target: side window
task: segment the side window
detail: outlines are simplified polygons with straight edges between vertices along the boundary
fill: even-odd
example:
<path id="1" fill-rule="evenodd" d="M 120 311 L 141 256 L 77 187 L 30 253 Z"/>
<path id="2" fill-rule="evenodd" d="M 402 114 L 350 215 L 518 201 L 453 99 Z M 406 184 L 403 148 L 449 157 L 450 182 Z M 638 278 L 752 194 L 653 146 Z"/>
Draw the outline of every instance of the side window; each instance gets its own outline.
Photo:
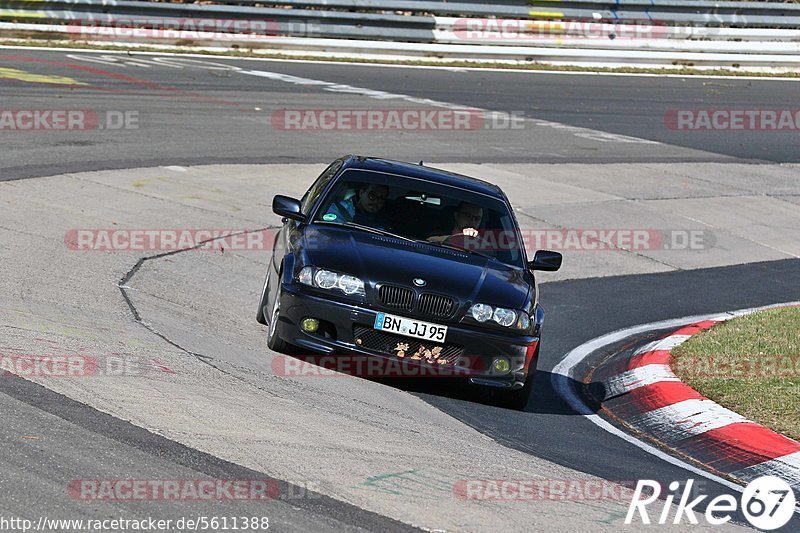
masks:
<path id="1" fill-rule="evenodd" d="M 315 183 L 303 198 L 301 209 L 302 213 L 308 215 L 312 206 L 315 204 L 321 194 L 335 174 L 340 170 L 343 164 L 343 160 L 338 160 L 333 163 L 320 175 Z"/>

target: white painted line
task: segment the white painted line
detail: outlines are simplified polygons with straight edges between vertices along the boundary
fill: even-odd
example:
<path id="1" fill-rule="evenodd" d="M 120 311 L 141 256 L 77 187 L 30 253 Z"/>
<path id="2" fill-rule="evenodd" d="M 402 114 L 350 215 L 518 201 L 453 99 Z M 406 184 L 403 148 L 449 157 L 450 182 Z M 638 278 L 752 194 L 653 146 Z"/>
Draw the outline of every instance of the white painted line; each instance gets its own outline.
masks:
<path id="1" fill-rule="evenodd" d="M 660 142 L 617 134 L 613 134 L 565 124 L 537 119 L 530 119 L 538 126 L 549 127 L 566 131 L 573 133 L 579 137 L 595 140 L 602 142 L 617 142 L 641 144 L 661 144 Z"/>
<path id="2" fill-rule="evenodd" d="M 663 364 L 651 364 L 631 369 L 615 376 L 604 382 L 605 392 L 605 398 L 608 399 L 639 388 L 661 382 L 677 382 L 681 380 L 671 371 L 669 365 Z"/>
<path id="3" fill-rule="evenodd" d="M 795 490 L 800 491 L 800 452 L 796 452 L 789 455 L 770 460 L 738 471 L 733 474 L 736 477 L 748 481 L 766 475 L 775 475 L 787 481 Z"/>
<path id="4" fill-rule="evenodd" d="M 635 351 L 633 355 L 640 355 L 649 352 L 659 350 L 671 350 L 684 342 L 691 336 L 687 335 L 670 335 L 664 338 L 656 340 L 645 345 Z"/>
<path id="5" fill-rule="evenodd" d="M 489 115 L 500 112 L 476 107 L 472 107 L 426 98 L 413 97 L 408 95 L 377 90 L 294 76 L 275 72 L 258 70 L 239 70 L 238 73 L 266 78 L 304 86 L 323 86 L 322 90 L 346 94 L 355 94 L 379 100 L 403 100 L 411 103 L 454 110 L 465 110 L 482 112 Z M 539 126 L 544 126 L 568 131 L 576 136 L 603 142 L 612 142 L 646 144 L 662 144 L 655 141 L 595 130 L 535 119 L 525 118 L 524 120 L 531 122 Z"/>
<path id="6" fill-rule="evenodd" d="M 480 72 L 524 74 L 534 75 L 538 74 L 572 76 L 602 76 L 695 79 L 705 79 L 751 81 L 763 81 L 800 82 L 800 78 L 791 77 L 755 76 L 732 76 L 696 73 L 698 74 L 645 73 L 578 71 L 540 70 L 509 68 L 502 69 L 485 67 L 459 67 L 428 65 L 379 63 L 368 63 L 353 61 L 338 61 L 334 62 L 323 60 L 297 59 L 258 57 L 237 57 L 228 55 L 208 53 L 206 54 L 177 52 L 126 51 L 80 48 L 47 47 L 15 45 L 0 45 L 0 49 L 31 50 L 53 51 L 75 53 L 89 53 L 116 54 L 130 56 L 138 55 L 161 56 L 172 56 L 227 59 L 238 61 L 251 61 L 329 65 L 333 64 L 374 68 L 426 69 L 449 70 L 467 73 L 472 72 Z"/>
<path id="7" fill-rule="evenodd" d="M 795 452 L 795 453 L 782 457 L 774 459 L 773 461 L 781 464 L 790 466 L 800 472 L 800 452 Z"/>
<path id="8" fill-rule="evenodd" d="M 707 399 L 690 399 L 661 407 L 648 412 L 642 413 L 627 419 L 626 423 L 654 434 L 660 442 L 670 445 L 682 440 L 688 438 L 735 423 L 750 422 L 748 419 Z"/>
<path id="9" fill-rule="evenodd" d="M 709 315 L 698 315 L 643 324 L 615 331 L 593 339 L 571 350 L 551 371 L 551 381 L 555 390 L 573 410 L 603 430 L 621 439 L 666 462 L 699 476 L 720 484 L 738 492 L 743 492 L 744 488 L 740 485 L 689 464 L 619 429 L 592 411 L 583 401 L 573 384 L 576 368 L 584 359 L 597 350 L 632 336 L 654 330 L 678 327 L 724 315 L 716 313 Z M 728 313 L 729 317 L 765 309 L 795 305 L 800 305 L 800 300 L 755 308 L 744 309 Z"/>

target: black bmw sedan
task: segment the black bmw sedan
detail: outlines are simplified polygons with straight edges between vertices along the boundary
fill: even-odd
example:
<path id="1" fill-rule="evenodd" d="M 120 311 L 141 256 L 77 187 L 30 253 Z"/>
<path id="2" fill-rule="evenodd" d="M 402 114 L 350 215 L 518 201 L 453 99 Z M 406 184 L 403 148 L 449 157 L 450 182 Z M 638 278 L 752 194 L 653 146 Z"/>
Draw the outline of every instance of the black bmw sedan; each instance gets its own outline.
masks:
<path id="1" fill-rule="evenodd" d="M 369 361 L 370 375 L 454 376 L 495 390 L 494 395 L 506 407 L 524 408 L 529 397 L 537 362 L 544 313 L 539 303 L 534 270 L 556 271 L 561 265 L 561 254 L 540 250 L 530 262 L 512 207 L 502 190 L 491 183 L 426 166 L 350 155 L 336 160 L 323 172 L 300 200 L 278 195 L 273 200 L 273 211 L 283 217 L 283 226 L 277 233 L 256 319 L 268 327 L 268 347 L 281 352 L 292 346 L 306 352 L 325 355 L 327 361 L 344 361 L 354 357 Z"/>

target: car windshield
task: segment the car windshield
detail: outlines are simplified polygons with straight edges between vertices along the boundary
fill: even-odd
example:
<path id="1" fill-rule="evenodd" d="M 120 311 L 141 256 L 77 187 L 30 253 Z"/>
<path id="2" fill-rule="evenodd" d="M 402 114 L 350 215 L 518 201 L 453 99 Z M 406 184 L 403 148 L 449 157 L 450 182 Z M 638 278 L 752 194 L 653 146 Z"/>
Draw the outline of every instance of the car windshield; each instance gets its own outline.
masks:
<path id="1" fill-rule="evenodd" d="M 355 225 L 391 233 L 409 239 L 428 242 L 433 245 L 458 248 L 516 266 L 523 266 L 524 259 L 514 219 L 505 202 L 493 197 L 463 189 L 430 182 L 426 180 L 361 170 L 346 170 L 316 210 L 313 221 L 332 224 Z"/>

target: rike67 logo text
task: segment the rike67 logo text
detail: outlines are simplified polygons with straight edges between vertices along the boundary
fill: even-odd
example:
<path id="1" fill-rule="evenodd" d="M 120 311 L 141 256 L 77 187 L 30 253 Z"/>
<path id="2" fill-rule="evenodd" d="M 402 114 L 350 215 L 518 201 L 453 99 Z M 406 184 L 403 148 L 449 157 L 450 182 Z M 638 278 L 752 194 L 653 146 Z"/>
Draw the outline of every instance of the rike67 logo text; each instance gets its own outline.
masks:
<path id="1" fill-rule="evenodd" d="M 784 526 L 790 521 L 795 511 L 796 498 L 791 486 L 783 480 L 774 476 L 764 476 L 751 481 L 742 493 L 740 500 L 731 495 L 722 494 L 707 502 L 705 512 L 701 514 L 710 525 L 720 525 L 730 521 L 738 508 L 751 525 L 762 530 L 774 530 Z M 685 483 L 683 492 L 678 496 L 677 492 L 682 484 L 676 481 L 669 484 L 662 511 L 655 522 L 662 525 L 669 523 L 676 497 L 678 501 L 671 523 L 680 525 L 685 520 L 694 525 L 699 524 L 696 509 L 708 496 L 703 494 L 691 500 L 694 481 L 690 479 Z M 646 525 L 652 524 L 647 507 L 657 501 L 661 493 L 661 485 L 655 480 L 638 480 L 625 520 L 625 524 L 632 524 L 637 511 L 642 523 Z"/>

